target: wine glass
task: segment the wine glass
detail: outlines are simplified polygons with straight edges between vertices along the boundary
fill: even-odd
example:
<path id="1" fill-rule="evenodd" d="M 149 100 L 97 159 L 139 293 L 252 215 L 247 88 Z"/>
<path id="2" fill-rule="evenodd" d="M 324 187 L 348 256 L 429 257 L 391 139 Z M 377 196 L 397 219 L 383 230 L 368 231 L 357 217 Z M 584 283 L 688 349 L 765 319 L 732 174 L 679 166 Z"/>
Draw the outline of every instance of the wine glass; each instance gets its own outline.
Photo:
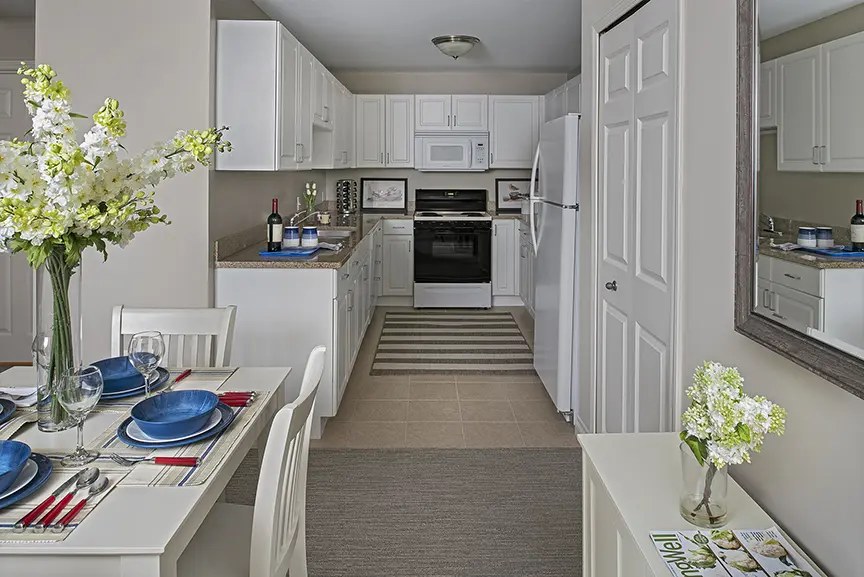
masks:
<path id="1" fill-rule="evenodd" d="M 151 397 L 151 377 L 153 373 L 159 365 L 165 352 L 165 344 L 161 333 L 157 331 L 147 331 L 134 334 L 129 345 L 128 354 L 131 362 L 136 369 L 141 373 L 144 378 L 145 390 L 145 398 Z"/>
<path id="2" fill-rule="evenodd" d="M 101 372 L 96 366 L 86 366 L 76 370 L 65 372 L 61 377 L 58 389 L 58 399 L 61 405 L 69 414 L 73 423 L 77 424 L 77 448 L 72 454 L 65 456 L 62 460 L 63 466 L 79 466 L 95 460 L 100 454 L 95 451 L 84 450 L 83 429 L 84 421 L 89 413 L 100 399 L 104 384 Z"/>

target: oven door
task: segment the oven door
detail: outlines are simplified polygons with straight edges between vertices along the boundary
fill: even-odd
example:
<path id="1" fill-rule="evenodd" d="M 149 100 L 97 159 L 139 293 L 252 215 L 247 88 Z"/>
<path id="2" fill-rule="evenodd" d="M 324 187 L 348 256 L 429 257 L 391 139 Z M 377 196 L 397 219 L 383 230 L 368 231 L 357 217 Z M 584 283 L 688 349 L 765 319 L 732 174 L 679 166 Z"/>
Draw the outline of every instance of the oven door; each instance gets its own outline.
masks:
<path id="1" fill-rule="evenodd" d="M 415 225 L 414 275 L 416 283 L 491 283 L 491 222 L 475 222 L 465 223 L 433 221 L 417 221 Z"/>
<path id="2" fill-rule="evenodd" d="M 471 169 L 472 153 L 472 143 L 470 138 L 456 136 L 448 137 L 432 136 L 434 137 L 418 137 L 415 142 L 415 161 L 419 166 L 419 170 L 426 171 L 466 171 Z"/>

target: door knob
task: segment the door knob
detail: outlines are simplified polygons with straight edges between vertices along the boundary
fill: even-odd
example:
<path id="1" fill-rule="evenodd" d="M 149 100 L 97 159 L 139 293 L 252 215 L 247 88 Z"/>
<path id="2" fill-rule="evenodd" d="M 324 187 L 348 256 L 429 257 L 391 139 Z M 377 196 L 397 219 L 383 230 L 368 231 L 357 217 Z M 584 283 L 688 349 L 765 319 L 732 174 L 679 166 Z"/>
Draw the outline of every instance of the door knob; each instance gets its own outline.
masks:
<path id="1" fill-rule="evenodd" d="M 612 291 L 617 291 L 618 289 L 617 281 L 613 280 L 614 281 L 608 282 L 604 285 L 606 289 Z"/>

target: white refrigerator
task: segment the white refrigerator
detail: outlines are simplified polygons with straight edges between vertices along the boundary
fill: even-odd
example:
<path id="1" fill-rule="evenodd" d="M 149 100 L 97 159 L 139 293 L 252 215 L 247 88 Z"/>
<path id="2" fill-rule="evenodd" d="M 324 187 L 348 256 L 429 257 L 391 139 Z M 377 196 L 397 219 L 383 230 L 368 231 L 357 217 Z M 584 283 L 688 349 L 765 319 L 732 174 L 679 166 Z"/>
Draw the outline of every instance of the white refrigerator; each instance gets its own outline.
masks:
<path id="1" fill-rule="evenodd" d="M 578 256 L 577 234 L 579 209 L 578 178 L 580 114 L 569 114 L 545 124 L 542 128 L 541 139 L 534 161 L 529 213 L 535 256 L 535 303 L 534 366 L 551 398 L 560 412 L 578 415 L 577 372 L 577 318 Z"/>

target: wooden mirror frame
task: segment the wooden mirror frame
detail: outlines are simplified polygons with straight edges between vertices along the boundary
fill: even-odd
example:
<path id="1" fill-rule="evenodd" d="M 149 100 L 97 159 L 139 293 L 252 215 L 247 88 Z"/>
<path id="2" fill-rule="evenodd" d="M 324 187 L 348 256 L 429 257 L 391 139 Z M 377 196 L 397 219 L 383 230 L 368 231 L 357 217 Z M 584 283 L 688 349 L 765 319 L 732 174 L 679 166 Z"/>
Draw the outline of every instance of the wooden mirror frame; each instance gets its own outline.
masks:
<path id="1" fill-rule="evenodd" d="M 737 66 L 737 162 L 735 285 L 735 330 L 860 398 L 864 398 L 864 361 L 755 313 L 754 296 L 755 247 L 757 242 L 755 145 L 759 136 L 754 112 L 757 95 L 755 54 L 757 26 L 758 0 L 738 0 L 737 29 L 738 43 Z"/>

